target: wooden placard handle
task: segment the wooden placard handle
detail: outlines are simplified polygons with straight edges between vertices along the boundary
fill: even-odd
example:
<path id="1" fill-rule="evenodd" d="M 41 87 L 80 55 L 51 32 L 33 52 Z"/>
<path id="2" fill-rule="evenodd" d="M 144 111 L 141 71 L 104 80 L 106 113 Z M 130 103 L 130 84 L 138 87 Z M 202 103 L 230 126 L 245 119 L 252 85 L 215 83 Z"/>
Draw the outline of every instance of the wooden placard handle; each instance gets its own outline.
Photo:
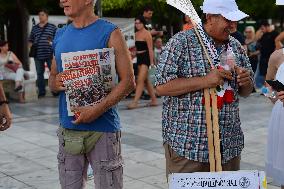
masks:
<path id="1" fill-rule="evenodd" d="M 214 142 L 212 118 L 211 109 L 211 104 L 210 93 L 209 89 L 204 89 L 205 106 L 207 129 L 208 146 L 209 160 L 210 168 L 210 172 L 214 172 L 216 171 L 215 154 Z"/>
<path id="2" fill-rule="evenodd" d="M 217 172 L 222 171 L 221 158 L 220 137 L 219 132 L 220 134 L 219 123 L 219 113 L 217 105 L 217 98 L 216 89 L 210 89 L 210 94 L 212 98 L 212 110 L 213 124 L 214 142 L 215 156 L 216 166 L 216 170 Z"/>
<path id="3" fill-rule="evenodd" d="M 205 105 L 207 127 L 208 147 L 209 155 L 210 171 L 213 172 L 218 171 L 222 171 L 221 156 L 220 140 L 219 131 L 219 117 L 217 103 L 217 96 L 216 89 L 204 89 Z M 202 47 L 206 57 L 210 65 L 211 69 L 214 69 L 215 67 L 213 63 L 212 59 L 211 59 L 197 28 L 194 25 L 194 29 L 197 36 Z M 211 109 L 211 97 L 212 99 L 212 112 Z M 213 160 L 212 155 L 214 158 L 214 163 Z M 213 142 L 213 146 L 212 148 L 212 144 Z M 206 103 L 207 100 L 207 105 Z M 213 153 L 212 151 L 213 148 Z"/>

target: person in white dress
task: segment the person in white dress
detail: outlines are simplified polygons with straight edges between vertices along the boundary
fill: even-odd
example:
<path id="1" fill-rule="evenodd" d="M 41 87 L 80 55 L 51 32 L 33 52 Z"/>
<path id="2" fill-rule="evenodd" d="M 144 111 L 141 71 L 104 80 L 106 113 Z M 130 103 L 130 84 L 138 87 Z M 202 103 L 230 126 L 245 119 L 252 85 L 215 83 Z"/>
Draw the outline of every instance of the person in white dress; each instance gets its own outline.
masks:
<path id="1" fill-rule="evenodd" d="M 24 69 L 22 68 L 22 64 L 21 62 L 13 52 L 9 50 L 8 42 L 6 41 L 0 41 L 0 80 L 14 80 L 15 82 L 15 91 L 18 92 L 19 96 L 19 101 L 20 103 L 24 103 L 24 92 L 23 87 L 24 73 Z M 12 65 L 12 64 L 19 65 L 16 67 L 18 68 L 14 70 L 8 67 Z"/>
<path id="2" fill-rule="evenodd" d="M 281 185 L 281 189 L 284 189 L 284 146 L 283 148 L 284 142 L 284 136 L 283 138 L 284 130 L 284 91 L 282 91 L 277 93 L 277 99 L 271 99 L 271 101 L 275 103 L 272 111 L 268 127 L 268 131 L 267 152 L 265 166 L 267 177 L 273 178 L 274 183 Z M 266 80 L 277 80 L 284 84 L 284 50 L 281 49 L 274 52 L 271 56 L 269 62 L 268 70 Z"/>

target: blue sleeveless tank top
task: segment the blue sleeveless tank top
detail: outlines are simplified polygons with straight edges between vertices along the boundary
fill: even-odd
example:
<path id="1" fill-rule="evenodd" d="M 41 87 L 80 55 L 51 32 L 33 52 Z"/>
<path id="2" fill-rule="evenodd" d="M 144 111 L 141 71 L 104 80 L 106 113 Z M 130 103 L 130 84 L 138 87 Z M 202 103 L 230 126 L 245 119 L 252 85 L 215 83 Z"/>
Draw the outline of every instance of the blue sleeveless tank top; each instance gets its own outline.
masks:
<path id="1" fill-rule="evenodd" d="M 87 27 L 81 28 L 75 28 L 72 23 L 68 25 L 63 28 L 58 30 L 55 37 L 53 44 L 55 59 L 56 59 L 57 69 L 59 73 L 63 71 L 61 57 L 61 53 L 73 52 L 106 48 L 108 47 L 108 43 L 111 33 L 118 27 L 113 24 L 109 22 L 102 19 L 99 19 Z M 68 116 L 66 97 L 65 92 L 61 92 L 59 98 L 59 113 L 60 123 L 63 128 L 86 131 L 111 132 L 115 132 L 120 130 L 120 122 L 116 106 L 111 108 L 96 120 L 88 124 L 75 125 L 70 121 L 74 121 L 74 117 Z"/>

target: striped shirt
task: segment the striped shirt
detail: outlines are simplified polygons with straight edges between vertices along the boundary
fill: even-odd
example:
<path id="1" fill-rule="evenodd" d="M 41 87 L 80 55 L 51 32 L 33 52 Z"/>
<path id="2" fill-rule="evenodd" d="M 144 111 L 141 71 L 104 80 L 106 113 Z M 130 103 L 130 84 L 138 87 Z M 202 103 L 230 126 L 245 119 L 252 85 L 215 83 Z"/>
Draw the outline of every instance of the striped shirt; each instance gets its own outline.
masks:
<path id="1" fill-rule="evenodd" d="M 52 42 L 55 35 L 57 29 L 55 25 L 48 23 L 44 27 L 40 27 L 39 24 L 33 26 L 29 39 L 30 42 L 36 44 L 37 44 L 37 48 L 36 59 L 41 60 L 50 59 L 52 55 L 53 52 L 51 42 Z"/>
<path id="2" fill-rule="evenodd" d="M 208 148 L 205 112 L 205 108 L 202 104 L 203 90 L 193 92 L 178 96 L 168 96 L 164 97 L 163 106 L 162 121 L 163 141 L 170 145 L 173 150 L 180 156 L 194 161 L 207 162 L 209 157 Z M 209 64 L 196 35 L 194 30 L 189 30 L 176 34 L 167 44 L 161 55 L 156 74 L 156 85 L 162 85 L 172 80 L 179 78 L 188 78 L 205 76 L 210 70 Z M 234 79 L 229 82 L 234 92 L 234 102 L 230 104 L 224 104 L 223 108 L 219 111 L 219 123 L 220 129 L 222 162 L 225 163 L 231 159 L 241 154 L 244 144 L 244 136 L 241 128 L 241 124 L 239 114 L 239 100 L 238 95 L 237 74 L 233 74 Z M 249 61 L 245 51 L 237 40 L 230 36 L 229 42 L 236 57 L 236 64 L 250 71 L 251 77 L 253 74 Z M 210 36 L 206 35 L 206 39 L 214 46 L 214 41 Z M 225 49 L 225 44 L 218 51 L 219 56 Z"/>

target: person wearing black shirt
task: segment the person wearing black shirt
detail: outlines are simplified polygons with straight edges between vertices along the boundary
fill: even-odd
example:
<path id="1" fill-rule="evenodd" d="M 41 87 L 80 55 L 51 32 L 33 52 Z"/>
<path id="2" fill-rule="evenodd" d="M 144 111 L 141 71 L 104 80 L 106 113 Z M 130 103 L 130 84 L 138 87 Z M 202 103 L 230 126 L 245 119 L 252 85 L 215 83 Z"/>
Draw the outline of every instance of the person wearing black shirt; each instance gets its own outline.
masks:
<path id="1" fill-rule="evenodd" d="M 154 12 L 152 7 L 148 6 L 147 5 L 144 9 L 143 13 L 143 17 L 144 17 L 146 21 L 146 25 L 145 25 L 147 30 L 151 32 L 152 37 L 162 37 L 163 35 L 163 31 L 157 31 L 153 25 L 152 21 L 152 17 Z"/>
<path id="2" fill-rule="evenodd" d="M 235 38 L 240 42 L 243 47 L 245 47 L 246 43 L 245 45 L 245 38 L 243 34 L 237 30 L 237 23 L 236 21 L 233 25 L 233 30 L 232 28 L 231 33 L 230 35 Z"/>
<path id="3" fill-rule="evenodd" d="M 258 41 L 260 49 L 260 59 L 259 70 L 260 76 L 264 77 L 265 78 L 267 72 L 268 64 L 268 63 L 270 56 L 274 51 L 276 47 L 275 44 L 275 40 L 279 33 L 275 31 L 272 31 L 271 28 L 270 24 L 266 21 L 263 21 L 261 25 L 261 29 L 263 33 L 263 35 Z"/>

